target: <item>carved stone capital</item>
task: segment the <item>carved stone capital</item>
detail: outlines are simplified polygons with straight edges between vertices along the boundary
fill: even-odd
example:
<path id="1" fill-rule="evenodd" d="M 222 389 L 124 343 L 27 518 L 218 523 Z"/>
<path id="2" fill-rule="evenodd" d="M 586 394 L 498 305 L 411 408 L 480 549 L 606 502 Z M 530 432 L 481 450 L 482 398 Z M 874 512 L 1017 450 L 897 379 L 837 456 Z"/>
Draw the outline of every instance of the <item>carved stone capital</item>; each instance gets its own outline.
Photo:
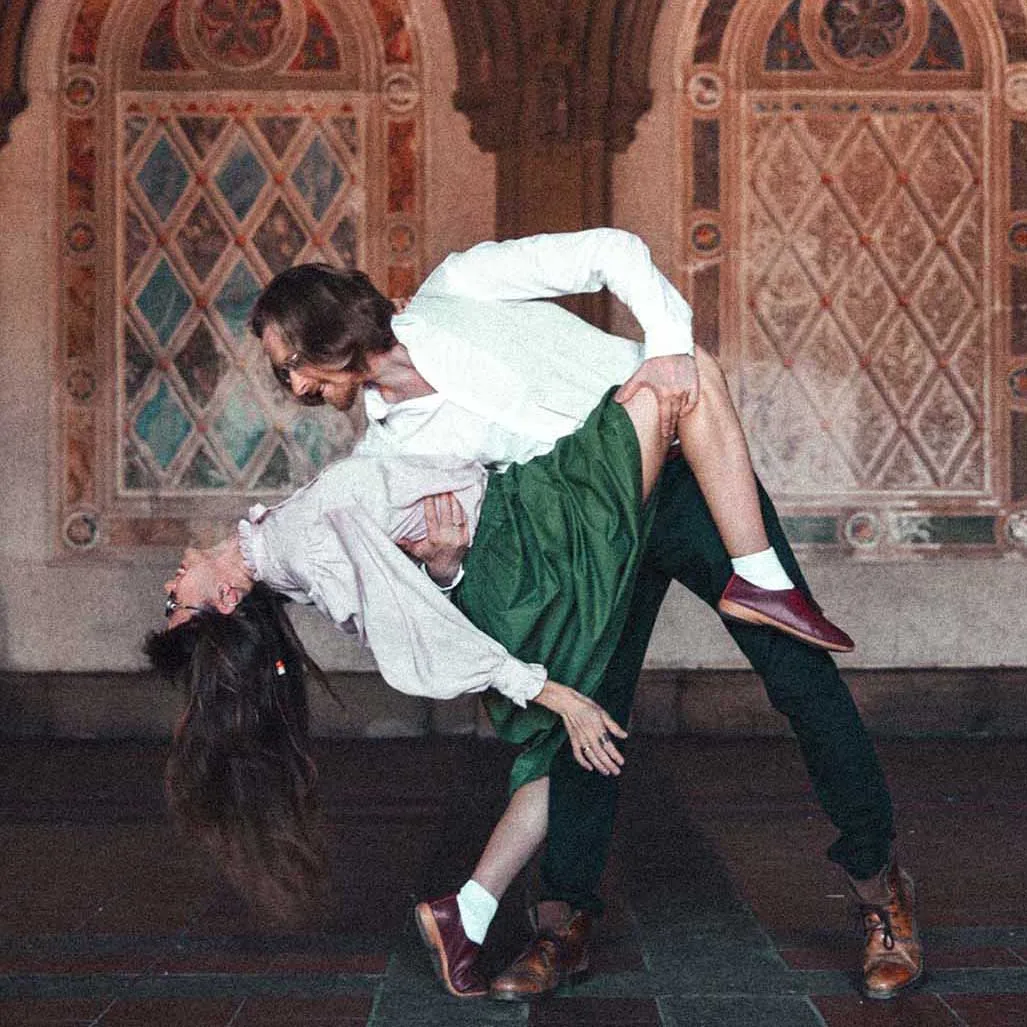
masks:
<path id="1" fill-rule="evenodd" d="M 0 147 L 9 140 L 9 127 L 13 119 L 28 105 L 28 97 L 23 88 L 23 57 L 29 22 L 37 0 L 8 0 L 0 6 Z"/>
<path id="2" fill-rule="evenodd" d="M 470 119 L 474 141 L 488 152 L 520 147 L 602 142 L 612 150 L 623 150 L 633 140 L 636 121 L 651 106 L 648 67 L 655 22 L 662 0 L 559 0 L 547 3 L 530 3 L 520 0 L 446 0 L 458 61 L 458 85 L 454 105 Z"/>

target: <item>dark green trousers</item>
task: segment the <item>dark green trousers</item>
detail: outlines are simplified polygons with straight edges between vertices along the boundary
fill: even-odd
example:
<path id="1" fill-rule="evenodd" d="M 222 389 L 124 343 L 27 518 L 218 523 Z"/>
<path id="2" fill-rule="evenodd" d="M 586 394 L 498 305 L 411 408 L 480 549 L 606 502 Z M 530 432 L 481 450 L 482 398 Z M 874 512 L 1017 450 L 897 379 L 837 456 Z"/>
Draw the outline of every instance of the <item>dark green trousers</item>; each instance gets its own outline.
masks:
<path id="1" fill-rule="evenodd" d="M 725 621 L 725 625 L 762 680 L 773 707 L 789 719 L 818 799 L 840 835 L 828 850 L 828 856 L 856 878 L 869 878 L 886 864 L 893 835 L 891 799 L 877 757 L 847 687 L 830 655 L 773 630 Z M 627 723 L 638 678 L 659 608 L 672 578 L 714 607 L 732 573 L 730 560 L 688 463 L 680 459 L 666 466 L 654 498 L 658 505 L 625 629 L 596 698 L 622 725 Z M 599 883 L 607 858 L 617 799 L 618 779 L 582 770 L 565 744 L 555 757 L 550 770 L 549 833 L 541 867 L 540 898 L 568 901 L 574 908 L 600 911 Z M 801 588 L 808 589 L 769 497 L 761 487 L 760 494 L 768 537 L 792 580 Z"/>

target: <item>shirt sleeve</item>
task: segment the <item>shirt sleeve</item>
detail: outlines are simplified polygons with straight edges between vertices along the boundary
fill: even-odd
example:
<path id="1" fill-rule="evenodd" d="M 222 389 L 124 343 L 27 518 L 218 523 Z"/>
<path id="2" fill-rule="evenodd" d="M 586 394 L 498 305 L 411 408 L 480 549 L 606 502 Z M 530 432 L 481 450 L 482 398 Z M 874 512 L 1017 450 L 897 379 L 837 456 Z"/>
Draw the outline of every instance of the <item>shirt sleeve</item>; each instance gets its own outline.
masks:
<path id="1" fill-rule="evenodd" d="M 494 688 L 522 707 L 543 689 L 547 672 L 542 665 L 524 663 L 509 654 L 503 646 L 473 626 L 407 558 L 357 502 L 332 510 L 304 532 L 278 534 L 273 557 L 268 553 L 266 523 L 252 527 L 249 550 L 266 554 L 256 569 L 266 568 L 292 592 L 299 589 L 340 628 L 356 631 L 373 652 L 380 671 L 390 686 L 406 694 L 444 699 Z"/>
<path id="2" fill-rule="evenodd" d="M 500 242 L 484 242 L 464 252 L 450 255 L 424 282 L 418 295 L 461 295 L 480 300 L 521 301 L 598 291 L 605 286 L 618 297 L 636 318 L 643 330 L 645 358 L 694 352 L 691 309 L 681 295 L 655 265 L 648 246 L 634 233 L 612 228 L 599 228 L 579 232 L 547 234 Z"/>

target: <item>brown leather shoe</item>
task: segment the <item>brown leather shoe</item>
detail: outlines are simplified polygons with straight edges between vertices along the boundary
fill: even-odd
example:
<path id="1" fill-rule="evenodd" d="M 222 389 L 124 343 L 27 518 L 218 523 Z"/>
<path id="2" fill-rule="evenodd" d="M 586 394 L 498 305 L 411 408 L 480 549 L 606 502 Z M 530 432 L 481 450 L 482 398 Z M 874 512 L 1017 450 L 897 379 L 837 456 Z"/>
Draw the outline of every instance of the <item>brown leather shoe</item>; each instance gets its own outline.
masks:
<path id="1" fill-rule="evenodd" d="M 733 573 L 717 605 L 718 612 L 724 617 L 749 623 L 771 627 L 797 638 L 809 645 L 830 651 L 849 652 L 856 646 L 850 637 L 825 617 L 817 604 L 797 588 L 782 590 L 762 589 Z"/>
<path id="2" fill-rule="evenodd" d="M 576 911 L 563 927 L 538 930 L 528 946 L 508 968 L 490 983 L 489 998 L 506 1001 L 533 1001 L 551 994 L 563 983 L 579 983 L 587 977 L 589 970 L 589 949 L 593 920 L 591 914 L 584 911 Z"/>
<path id="3" fill-rule="evenodd" d="M 893 860 L 878 876 L 867 881 L 849 880 L 860 906 L 865 938 L 863 957 L 863 991 L 866 998 L 884 1000 L 890 999 L 917 981 L 922 976 L 924 963 L 915 914 L 915 897 L 913 879 Z"/>
<path id="4" fill-rule="evenodd" d="M 450 995 L 460 998 L 481 998 L 488 993 L 487 982 L 474 966 L 481 946 L 468 939 L 464 931 L 455 893 L 436 900 L 418 903 L 415 909 L 415 918 L 423 941 L 429 951 L 436 973 Z"/>

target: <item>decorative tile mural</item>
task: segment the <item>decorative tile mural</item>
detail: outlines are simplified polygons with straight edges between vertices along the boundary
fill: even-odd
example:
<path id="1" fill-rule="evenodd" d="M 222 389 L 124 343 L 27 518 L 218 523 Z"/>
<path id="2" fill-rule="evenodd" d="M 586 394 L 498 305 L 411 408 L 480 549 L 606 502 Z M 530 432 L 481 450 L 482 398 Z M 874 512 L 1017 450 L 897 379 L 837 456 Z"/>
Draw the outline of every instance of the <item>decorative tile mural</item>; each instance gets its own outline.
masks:
<path id="1" fill-rule="evenodd" d="M 109 0 L 85 0 L 69 23 L 65 80 L 62 282 L 60 493 L 57 529 L 67 551 L 142 545 L 178 545 L 243 512 L 247 498 L 288 492 L 350 446 L 353 427 L 337 413 L 299 407 L 279 388 L 246 326 L 253 301 L 272 275 L 298 262 L 315 261 L 366 268 L 384 290 L 412 291 L 421 277 L 423 151 L 417 49 L 403 4 L 396 0 L 360 2 L 172 0 L 156 8 Z M 378 37 L 373 52 L 356 61 L 359 41 Z"/>
<path id="2" fill-rule="evenodd" d="M 1027 132 L 1027 77 L 1018 67 L 988 67 L 991 54 L 1024 60 L 1027 18 L 1019 0 L 994 3 L 993 38 L 986 38 L 974 6 L 960 0 L 864 0 L 857 4 L 804 0 L 769 5 L 722 0 L 701 5 L 683 81 L 682 114 L 684 220 L 680 231 L 686 286 L 695 311 L 697 339 L 717 351 L 728 370 L 758 471 L 782 509 L 790 535 L 799 544 L 828 546 L 879 558 L 959 551 L 985 553 L 1022 548 L 1027 452 L 1023 374 L 1027 300 Z"/>

